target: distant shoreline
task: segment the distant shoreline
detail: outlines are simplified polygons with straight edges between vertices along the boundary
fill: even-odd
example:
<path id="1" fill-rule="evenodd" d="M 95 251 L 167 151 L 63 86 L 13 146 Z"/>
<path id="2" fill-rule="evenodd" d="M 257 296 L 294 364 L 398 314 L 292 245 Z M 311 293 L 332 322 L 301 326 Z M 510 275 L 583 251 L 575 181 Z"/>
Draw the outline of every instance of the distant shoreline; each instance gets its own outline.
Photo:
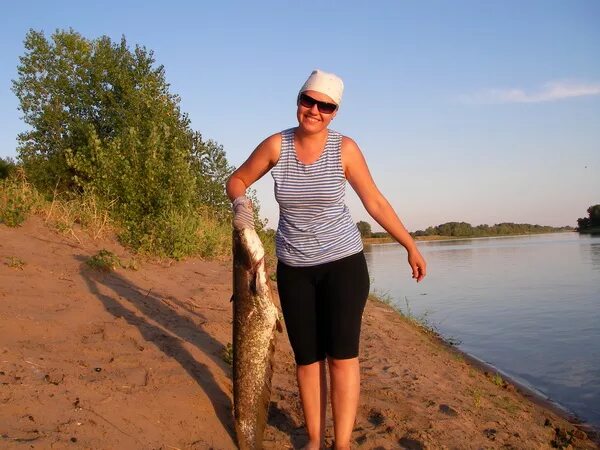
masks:
<path id="1" fill-rule="evenodd" d="M 566 230 L 562 231 L 557 231 L 534 233 L 513 234 L 481 236 L 441 236 L 437 235 L 413 237 L 413 240 L 423 242 L 434 241 L 438 242 L 443 241 L 470 240 L 479 239 L 503 238 L 538 235 L 569 233 L 578 232 L 575 230 Z M 365 245 L 381 244 L 394 243 L 396 242 L 392 237 L 384 237 L 382 238 L 363 238 L 362 241 Z M 591 231 L 584 231 L 584 233 L 589 232 Z"/>

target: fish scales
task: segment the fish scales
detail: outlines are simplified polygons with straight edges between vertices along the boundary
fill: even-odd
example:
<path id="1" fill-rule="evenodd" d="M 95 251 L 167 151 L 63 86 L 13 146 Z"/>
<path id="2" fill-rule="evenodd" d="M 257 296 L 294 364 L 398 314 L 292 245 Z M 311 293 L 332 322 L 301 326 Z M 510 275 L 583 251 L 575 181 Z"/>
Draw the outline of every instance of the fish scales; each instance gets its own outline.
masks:
<path id="1" fill-rule="evenodd" d="M 253 228 L 233 231 L 233 362 L 234 420 L 239 449 L 262 449 L 262 439 L 268 416 L 275 344 L 275 331 L 278 325 L 279 313 L 273 302 L 272 291 L 269 284 L 264 258 L 265 252 L 259 237 Z"/>

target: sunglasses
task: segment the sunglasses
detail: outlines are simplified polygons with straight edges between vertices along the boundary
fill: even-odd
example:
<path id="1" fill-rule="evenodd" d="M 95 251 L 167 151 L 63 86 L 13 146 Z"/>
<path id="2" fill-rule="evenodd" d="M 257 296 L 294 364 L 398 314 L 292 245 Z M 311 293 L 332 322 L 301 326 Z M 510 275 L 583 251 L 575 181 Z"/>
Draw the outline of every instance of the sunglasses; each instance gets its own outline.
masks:
<path id="1" fill-rule="evenodd" d="M 302 92 L 299 96 L 299 103 L 304 107 L 311 109 L 316 104 L 320 113 L 327 114 L 331 114 L 337 110 L 337 104 L 319 101 Z"/>

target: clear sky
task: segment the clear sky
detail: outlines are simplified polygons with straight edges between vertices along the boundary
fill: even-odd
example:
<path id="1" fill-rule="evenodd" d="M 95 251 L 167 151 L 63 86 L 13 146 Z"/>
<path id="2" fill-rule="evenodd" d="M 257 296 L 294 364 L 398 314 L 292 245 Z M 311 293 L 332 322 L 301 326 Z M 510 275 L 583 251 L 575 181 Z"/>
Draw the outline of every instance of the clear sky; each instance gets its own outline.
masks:
<path id="1" fill-rule="evenodd" d="M 91 40 L 105 34 L 117 40 L 124 34 L 130 45 L 141 44 L 154 51 L 157 62 L 164 65 L 172 92 L 182 96 L 181 109 L 189 114 L 193 128 L 224 146 L 231 164 L 240 165 L 257 144 L 268 135 L 295 125 L 295 101 L 298 89 L 314 67 L 334 72 L 343 77 L 346 88 L 341 109 L 331 127 L 355 139 L 363 151 L 378 185 L 411 231 L 452 220 L 472 223 L 525 222 L 552 225 L 574 225 L 590 205 L 600 203 L 600 2 L 596 1 L 332 1 L 308 2 L 284 1 L 112 1 L 38 1 L 4 3 L 0 23 L 0 157 L 16 156 L 16 134 L 25 129 L 11 88 L 26 32 L 31 28 L 51 35 L 54 30 L 72 28 Z M 272 194 L 272 180 L 269 174 L 255 185 L 269 226 L 276 227 L 277 207 Z M 348 203 L 356 220 L 366 220 L 375 225 L 348 186 Z"/>

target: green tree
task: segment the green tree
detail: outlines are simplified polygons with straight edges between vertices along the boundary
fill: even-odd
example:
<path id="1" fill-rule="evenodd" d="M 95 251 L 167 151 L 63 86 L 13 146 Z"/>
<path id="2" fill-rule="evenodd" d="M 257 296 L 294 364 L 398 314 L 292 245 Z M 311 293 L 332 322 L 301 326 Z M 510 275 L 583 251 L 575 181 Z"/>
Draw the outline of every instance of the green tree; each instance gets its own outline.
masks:
<path id="1" fill-rule="evenodd" d="M 600 226 L 600 204 L 596 204 L 591 206 L 587 209 L 588 217 L 581 218 L 577 219 L 578 227 L 579 230 L 584 230 L 591 227 L 595 227 Z"/>
<path id="2" fill-rule="evenodd" d="M 578 227 L 579 230 L 584 230 L 590 227 L 591 225 L 590 219 L 586 217 L 587 218 L 579 218 L 577 219 Z"/>
<path id="3" fill-rule="evenodd" d="M 356 223 L 362 238 L 366 238 L 371 237 L 372 233 L 371 225 L 367 222 L 363 221 L 360 221 Z"/>
<path id="4" fill-rule="evenodd" d="M 590 206 L 587 210 L 590 221 L 591 226 L 600 226 L 600 204 Z"/>
<path id="5" fill-rule="evenodd" d="M 191 130 L 189 117 L 180 111 L 178 95 L 170 93 L 163 66 L 157 65 L 152 52 L 141 46 L 130 49 L 124 36 L 118 43 L 105 36 L 91 41 L 72 30 L 55 32 L 48 40 L 42 32 L 30 30 L 25 37 L 25 54 L 20 59 L 17 78 L 12 87 L 19 100 L 23 118 L 30 128 L 18 136 L 18 153 L 31 182 L 42 190 L 74 193 L 91 192 L 114 205 L 114 212 L 124 227 L 122 238 L 136 248 L 161 246 L 171 239 L 175 228 L 188 235 L 199 220 L 192 212 L 203 204 L 223 219 L 229 215 L 229 205 L 224 190 L 224 183 L 231 170 L 222 147 L 213 141 L 204 141 L 200 134 Z"/>
<path id="6" fill-rule="evenodd" d="M 196 195 L 198 199 L 202 204 L 210 207 L 222 213 L 229 214 L 230 206 L 230 202 L 225 192 L 224 187 L 227 179 L 233 171 L 233 168 L 226 159 L 226 155 L 223 146 L 212 140 L 204 141 L 200 133 L 194 132 L 191 137 L 192 149 L 190 157 L 190 166 L 193 172 L 197 177 Z M 259 210 L 258 203 L 254 197 L 253 202 L 255 206 L 255 213 Z"/>
<path id="7" fill-rule="evenodd" d="M 15 162 L 10 158 L 8 157 L 4 159 L 0 157 L 0 180 L 8 178 L 8 177 L 14 170 L 16 166 Z"/>
<path id="8" fill-rule="evenodd" d="M 137 45 L 134 51 L 129 50 L 124 36 L 117 45 L 106 37 L 91 41 L 72 31 L 56 31 L 49 42 L 41 32 L 30 30 L 25 37 L 26 54 L 20 58 L 18 69 L 19 78 L 13 81 L 13 90 L 19 99 L 24 121 L 32 128 L 18 136 L 20 158 L 33 174 L 32 182 L 53 187 L 58 183 L 68 189 L 85 184 L 91 177 L 90 169 L 82 162 L 95 163 L 93 151 L 99 146 L 108 147 L 115 142 L 133 144 L 141 151 L 148 142 L 157 144 L 165 154 L 186 146 L 189 119 L 179 111 L 179 98 L 169 93 L 162 66 L 154 67 L 153 53 Z M 152 157 L 156 149 L 131 155 L 133 169 L 148 156 Z M 176 159 L 177 155 L 170 155 L 169 159 Z"/>

